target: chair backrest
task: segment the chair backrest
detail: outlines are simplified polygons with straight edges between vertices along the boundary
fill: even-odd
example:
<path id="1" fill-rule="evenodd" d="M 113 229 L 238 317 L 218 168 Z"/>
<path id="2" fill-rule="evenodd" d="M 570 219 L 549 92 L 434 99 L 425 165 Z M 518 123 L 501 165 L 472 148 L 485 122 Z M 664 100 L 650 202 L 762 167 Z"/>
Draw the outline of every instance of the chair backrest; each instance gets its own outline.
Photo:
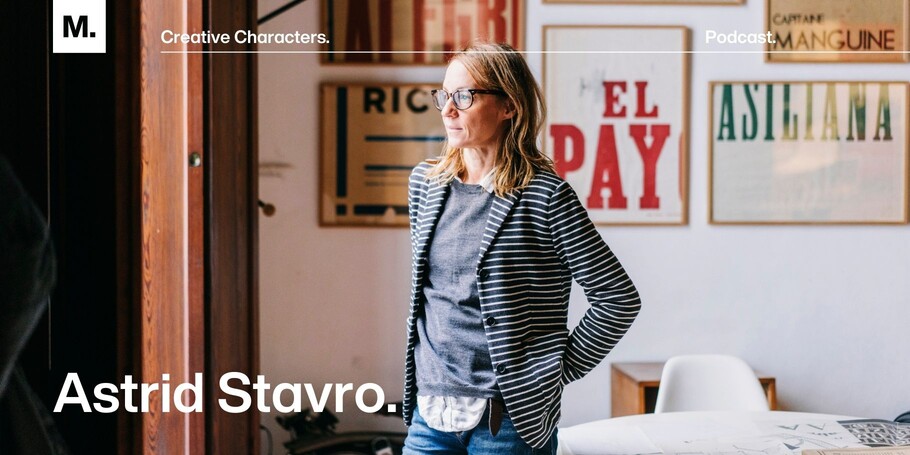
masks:
<path id="1" fill-rule="evenodd" d="M 769 410 L 768 400 L 760 383 L 753 371 L 745 362 L 737 357 L 726 355 L 685 355 L 673 357 L 668 360 L 663 369 L 654 412 L 697 411 L 723 411 L 730 410 L 763 411 Z"/>

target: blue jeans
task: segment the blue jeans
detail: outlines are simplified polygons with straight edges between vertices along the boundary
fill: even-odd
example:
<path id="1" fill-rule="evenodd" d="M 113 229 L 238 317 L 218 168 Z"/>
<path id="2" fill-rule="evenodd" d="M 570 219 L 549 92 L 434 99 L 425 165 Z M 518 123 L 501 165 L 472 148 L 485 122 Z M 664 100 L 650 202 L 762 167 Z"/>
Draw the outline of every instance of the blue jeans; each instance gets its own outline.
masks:
<path id="1" fill-rule="evenodd" d="M 503 454 L 526 455 L 555 455 L 557 450 L 557 442 L 556 431 L 552 434 L 544 449 L 535 449 L 523 441 L 518 434 L 508 415 L 503 414 L 501 427 L 498 433 L 494 436 L 490 433 L 489 424 L 488 408 L 484 413 L 479 423 L 475 428 L 462 432 L 445 432 L 430 428 L 420 415 L 415 405 L 411 426 L 408 431 L 402 455 L 438 454 L 443 455 L 469 454 L 474 455 L 498 455 Z"/>

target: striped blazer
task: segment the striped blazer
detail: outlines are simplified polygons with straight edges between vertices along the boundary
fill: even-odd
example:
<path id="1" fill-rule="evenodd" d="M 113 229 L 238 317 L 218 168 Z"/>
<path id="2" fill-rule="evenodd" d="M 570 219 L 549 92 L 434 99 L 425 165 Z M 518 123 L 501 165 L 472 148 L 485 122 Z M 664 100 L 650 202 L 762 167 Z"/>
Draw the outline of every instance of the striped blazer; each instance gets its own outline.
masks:
<path id="1" fill-rule="evenodd" d="M 531 446 L 541 448 L 550 437 L 560 419 L 560 405 L 563 387 L 570 382 L 581 378 L 602 361 L 629 328 L 641 308 L 638 292 L 617 259 L 599 235 L 573 190 L 564 180 L 551 173 L 538 173 L 527 187 L 504 198 L 495 196 L 481 244 L 476 271 L 476 279 L 486 334 L 497 381 L 510 417 L 520 436 Z M 426 181 L 424 176 L 433 164 L 424 161 L 413 170 L 409 183 L 409 211 L 413 252 L 410 312 L 407 322 L 407 342 L 403 412 L 406 425 L 411 425 L 417 390 L 414 353 L 418 337 L 416 323 L 423 297 L 423 286 L 428 266 L 428 250 L 436 224 L 449 192 L 449 186 Z M 567 312 L 572 278 L 581 285 L 591 306 L 571 334 L 567 327 Z"/>

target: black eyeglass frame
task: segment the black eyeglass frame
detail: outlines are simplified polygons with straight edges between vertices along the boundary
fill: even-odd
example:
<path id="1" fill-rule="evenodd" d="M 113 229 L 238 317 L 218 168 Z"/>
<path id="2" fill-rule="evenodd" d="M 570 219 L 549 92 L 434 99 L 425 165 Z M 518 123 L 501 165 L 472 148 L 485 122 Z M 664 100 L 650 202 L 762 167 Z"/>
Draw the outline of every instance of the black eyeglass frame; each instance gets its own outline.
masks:
<path id="1" fill-rule="evenodd" d="M 473 104 L 475 94 L 493 94 L 503 96 L 507 95 L 503 90 L 482 89 L 458 89 L 452 92 L 451 94 L 443 89 L 432 89 L 430 92 L 434 106 L 440 111 L 442 111 L 446 103 L 449 99 L 453 99 L 453 106 L 458 110 L 463 111 L 469 109 Z M 454 95 L 460 92 L 467 92 L 471 94 L 470 102 L 464 107 L 460 107 L 455 100 Z M 446 95 L 445 100 L 441 106 L 436 95 L 439 91 Z"/>

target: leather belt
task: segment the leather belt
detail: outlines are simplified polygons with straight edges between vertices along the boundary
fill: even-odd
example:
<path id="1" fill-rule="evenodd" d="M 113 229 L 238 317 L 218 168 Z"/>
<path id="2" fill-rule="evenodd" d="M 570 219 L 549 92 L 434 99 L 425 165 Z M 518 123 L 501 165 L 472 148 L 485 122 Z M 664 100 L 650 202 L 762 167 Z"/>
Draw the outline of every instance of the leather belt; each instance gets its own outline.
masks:
<path id="1" fill-rule="evenodd" d="M 503 401 L 496 398 L 490 398 L 488 403 L 489 415 L 489 428 L 492 436 L 496 436 L 500 429 L 505 407 Z"/>

